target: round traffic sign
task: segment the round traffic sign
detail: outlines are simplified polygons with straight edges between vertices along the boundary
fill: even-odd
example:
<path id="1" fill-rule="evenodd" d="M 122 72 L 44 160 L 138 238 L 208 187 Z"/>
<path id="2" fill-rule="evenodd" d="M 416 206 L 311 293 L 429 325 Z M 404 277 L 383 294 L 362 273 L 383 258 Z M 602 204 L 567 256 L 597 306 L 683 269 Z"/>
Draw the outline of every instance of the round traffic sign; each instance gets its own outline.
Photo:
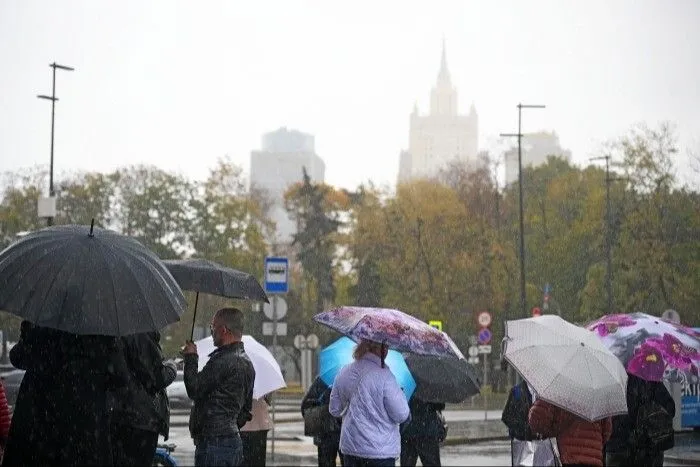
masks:
<path id="1" fill-rule="evenodd" d="M 271 303 L 265 303 L 263 307 L 263 311 L 266 317 L 271 320 L 275 319 L 273 312 L 273 302 L 278 321 L 279 320 L 285 317 L 287 312 L 287 305 L 286 301 L 282 298 L 276 295 L 271 298 Z"/>
<path id="2" fill-rule="evenodd" d="M 477 320 L 479 324 L 483 327 L 487 327 L 491 324 L 492 320 L 491 314 L 486 311 L 484 311 L 479 313 Z"/>
<path id="3" fill-rule="evenodd" d="M 316 334 L 310 334 L 306 336 L 306 345 L 308 349 L 312 349 L 312 350 L 317 348 L 319 344 L 319 340 Z"/>
<path id="4" fill-rule="evenodd" d="M 489 344 L 491 340 L 492 336 L 491 332 L 488 328 L 484 328 L 479 331 L 478 338 L 479 344 L 484 345 Z"/>
<path id="5" fill-rule="evenodd" d="M 470 357 L 474 357 L 478 356 L 478 347 L 476 346 L 470 346 L 468 350 L 468 353 Z"/>
<path id="6" fill-rule="evenodd" d="M 306 339 L 304 335 L 298 334 L 300 335 L 296 335 L 293 342 L 296 349 L 300 349 L 300 350 L 306 347 Z"/>

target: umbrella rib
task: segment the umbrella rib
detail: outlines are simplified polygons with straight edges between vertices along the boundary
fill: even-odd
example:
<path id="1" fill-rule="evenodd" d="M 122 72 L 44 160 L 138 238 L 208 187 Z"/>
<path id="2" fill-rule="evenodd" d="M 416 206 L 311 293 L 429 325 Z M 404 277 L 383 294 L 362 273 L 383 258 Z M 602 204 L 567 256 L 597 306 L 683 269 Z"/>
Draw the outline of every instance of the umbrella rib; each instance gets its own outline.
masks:
<path id="1" fill-rule="evenodd" d="M 121 334 L 121 328 L 122 330 L 121 321 L 121 311 L 117 304 L 118 304 L 117 300 L 116 289 L 114 286 L 114 275 L 112 274 L 111 265 L 103 255 L 101 260 L 103 260 L 107 270 L 108 276 L 109 274 L 113 300 L 115 306 L 117 325 L 117 331 L 120 336 Z M 109 249 L 110 253 L 116 253 L 110 247 Z M 116 255 L 118 259 L 118 255 Z"/>
<path id="2" fill-rule="evenodd" d="M 38 266 L 42 259 L 51 254 L 64 247 L 66 245 L 59 245 L 49 251 L 48 251 L 35 261 L 30 266 L 26 271 L 22 272 L 22 276 L 26 276 L 31 272 Z M 7 296 L 11 296 L 16 293 L 19 288 L 24 284 L 20 280 L 17 285 L 12 292 Z M 58 276 L 57 274 L 53 279 L 51 285 L 57 280 Z M 59 272 L 65 267 L 67 263 L 63 263 Z M 51 287 L 47 287 L 46 291 L 50 290 Z"/>
<path id="3" fill-rule="evenodd" d="M 42 302 L 46 300 L 46 297 L 48 297 L 54 285 L 62 274 L 61 275 L 62 271 L 71 263 L 69 261 L 65 261 L 61 266 L 57 273 L 53 277 L 49 286 L 50 287 L 45 288 L 45 293 Z M 42 313 L 38 313 L 34 318 L 35 321 L 39 321 L 39 319 Z M 51 251 L 54 253 L 60 249 L 57 248 Z M 62 248 L 67 245 L 61 245 Z M 43 311 L 43 307 L 39 309 Z M 31 271 L 32 267 L 27 273 Z M 45 254 L 42 258 L 46 256 Z"/>

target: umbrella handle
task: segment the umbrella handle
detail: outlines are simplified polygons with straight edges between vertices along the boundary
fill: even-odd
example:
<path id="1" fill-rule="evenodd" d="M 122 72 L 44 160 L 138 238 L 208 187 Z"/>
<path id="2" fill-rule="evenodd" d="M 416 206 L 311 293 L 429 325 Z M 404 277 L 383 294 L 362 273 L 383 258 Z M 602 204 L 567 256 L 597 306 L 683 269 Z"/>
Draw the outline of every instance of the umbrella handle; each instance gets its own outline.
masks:
<path id="1" fill-rule="evenodd" d="M 194 340 L 193 339 L 193 336 L 196 319 L 197 308 L 198 302 L 199 292 L 196 292 L 195 304 L 194 308 L 194 312 L 192 325 L 190 337 L 190 341 Z"/>

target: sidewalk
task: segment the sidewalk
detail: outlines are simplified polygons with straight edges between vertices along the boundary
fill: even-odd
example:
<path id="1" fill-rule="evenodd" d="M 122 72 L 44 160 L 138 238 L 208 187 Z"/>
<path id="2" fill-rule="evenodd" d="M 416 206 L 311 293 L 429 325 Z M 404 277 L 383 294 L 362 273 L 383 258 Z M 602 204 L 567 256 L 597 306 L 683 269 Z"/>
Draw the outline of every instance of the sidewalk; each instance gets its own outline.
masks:
<path id="1" fill-rule="evenodd" d="M 675 437 L 675 448 L 665 452 L 664 460 L 670 462 L 685 465 L 700 465 L 700 432 L 688 431 L 684 431 L 682 432 L 678 432 Z"/>

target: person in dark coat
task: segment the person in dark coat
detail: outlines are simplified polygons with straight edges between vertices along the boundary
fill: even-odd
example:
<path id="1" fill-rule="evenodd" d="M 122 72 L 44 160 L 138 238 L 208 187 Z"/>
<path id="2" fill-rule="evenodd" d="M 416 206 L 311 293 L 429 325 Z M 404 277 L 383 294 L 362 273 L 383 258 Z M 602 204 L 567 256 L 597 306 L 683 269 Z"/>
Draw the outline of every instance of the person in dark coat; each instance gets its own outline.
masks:
<path id="1" fill-rule="evenodd" d="M 433 403 L 424 401 L 413 395 L 409 403 L 411 417 L 401 432 L 401 445 L 400 466 L 405 467 L 415 467 L 419 457 L 423 466 L 440 466 L 440 444 L 445 438 L 447 433 L 442 412 L 445 407 L 445 403 Z"/>
<path id="2" fill-rule="evenodd" d="M 659 404 L 673 418 L 676 412 L 675 402 L 663 383 L 644 380 L 629 373 L 626 393 L 628 410 L 628 414 L 613 417 L 613 429 L 611 437 L 605 446 L 606 458 L 606 466 L 644 465 L 663 466 L 664 452 L 651 449 L 647 446 L 639 446 L 634 442 L 633 431 L 638 428 L 636 425 L 637 415 L 644 400 L 652 400 Z"/>
<path id="3" fill-rule="evenodd" d="M 112 394 L 112 411 L 111 424 L 113 441 L 112 446 L 113 459 L 116 465 L 131 466 L 151 465 L 160 433 L 167 441 L 169 425 L 169 408 L 165 388 L 174 381 L 176 374 L 176 364 L 171 361 L 164 362 L 161 348 L 159 344 L 160 335 L 157 331 L 121 337 L 121 341 L 125 359 L 129 371 L 127 385 Z"/>
<path id="4" fill-rule="evenodd" d="M 26 370 L 18 393 L 2 466 L 54 465 L 112 465 L 109 418 L 106 393 L 126 384 L 127 371 L 118 339 L 113 337 L 77 335 L 37 326 L 25 321 L 21 325 L 20 341 L 10 350 L 10 360 L 15 367 Z"/>
<path id="5" fill-rule="evenodd" d="M 336 458 L 339 454 L 341 466 L 343 465 L 343 456 L 339 449 L 341 420 L 336 418 L 337 424 L 337 430 L 329 431 L 325 433 L 313 436 L 313 443 L 317 446 L 319 467 L 336 467 Z M 304 416 L 305 411 L 314 406 L 324 406 L 328 407 L 332 388 L 325 383 L 317 376 L 302 400 L 301 407 L 302 416 Z"/>

